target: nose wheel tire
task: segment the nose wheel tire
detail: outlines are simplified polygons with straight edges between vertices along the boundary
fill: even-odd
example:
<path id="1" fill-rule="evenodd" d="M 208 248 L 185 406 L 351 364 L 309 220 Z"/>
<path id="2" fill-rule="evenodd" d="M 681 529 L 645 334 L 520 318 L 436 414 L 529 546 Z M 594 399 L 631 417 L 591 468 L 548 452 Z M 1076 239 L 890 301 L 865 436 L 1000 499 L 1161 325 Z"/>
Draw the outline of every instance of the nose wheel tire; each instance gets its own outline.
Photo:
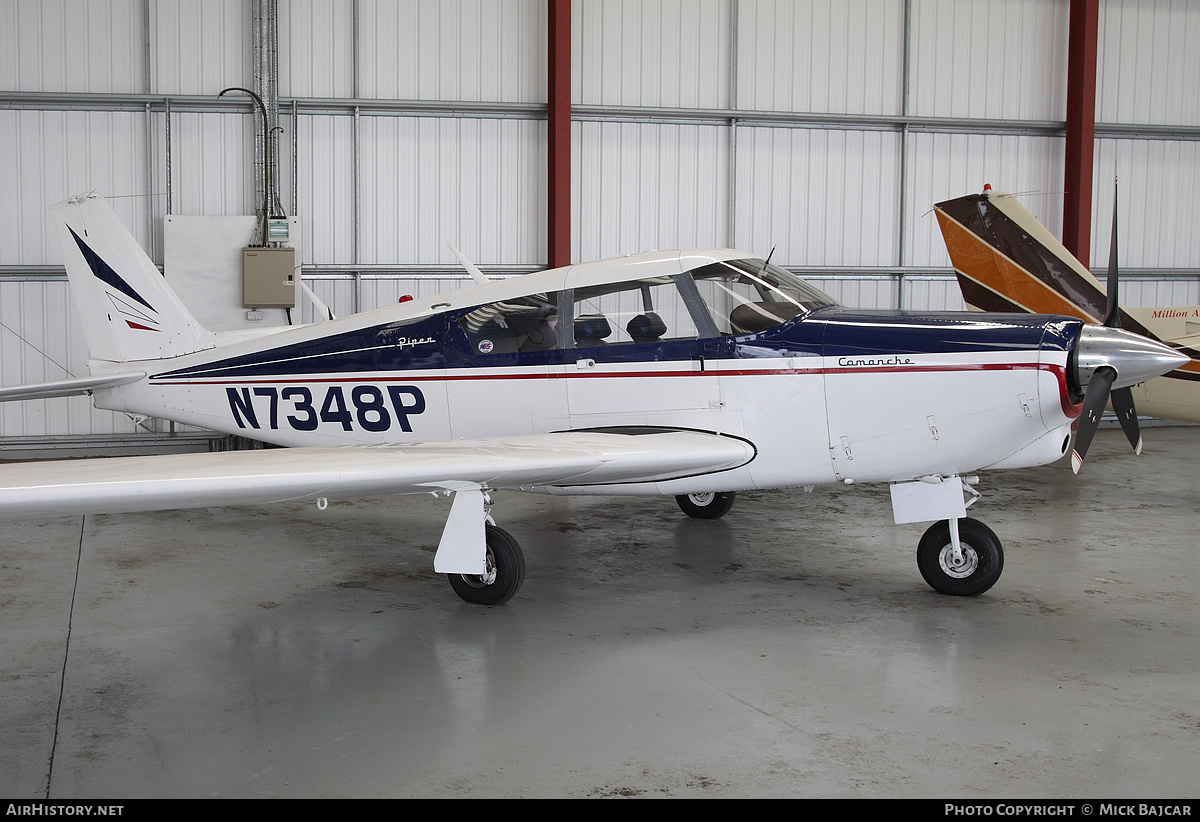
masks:
<path id="1" fill-rule="evenodd" d="M 736 492 L 706 492 L 683 495 L 677 495 L 675 499 L 681 510 L 691 518 L 715 519 L 727 514 L 735 502 Z"/>
<path id="2" fill-rule="evenodd" d="M 450 584 L 458 596 L 469 603 L 493 606 L 503 604 L 519 591 L 525 576 L 525 563 L 522 550 L 514 538 L 507 531 L 489 524 L 485 526 L 486 550 L 486 571 L 483 575 L 447 574 Z"/>
<path id="3" fill-rule="evenodd" d="M 959 519 L 961 557 L 956 557 L 953 549 L 949 522 L 945 520 L 933 524 L 925 533 L 919 543 L 917 553 L 918 567 L 922 576 L 931 587 L 942 593 L 958 596 L 976 596 L 990 589 L 1000 577 L 1003 567 L 1003 551 L 1000 541 L 993 531 L 981 522 L 970 518 Z"/>

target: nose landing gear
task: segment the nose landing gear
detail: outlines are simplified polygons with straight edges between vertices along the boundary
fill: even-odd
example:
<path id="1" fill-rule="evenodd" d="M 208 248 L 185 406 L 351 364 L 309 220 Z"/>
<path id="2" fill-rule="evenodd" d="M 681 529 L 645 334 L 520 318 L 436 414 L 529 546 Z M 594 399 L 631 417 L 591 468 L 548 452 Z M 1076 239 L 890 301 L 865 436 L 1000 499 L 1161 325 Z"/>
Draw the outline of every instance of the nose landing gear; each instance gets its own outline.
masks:
<path id="1" fill-rule="evenodd" d="M 1000 540 L 989 527 L 972 518 L 963 518 L 953 523 L 945 519 L 935 523 L 925 532 L 918 545 L 917 556 L 919 572 L 928 584 L 941 593 L 958 596 L 976 596 L 990 589 L 999 578 L 1003 569 L 1003 552 Z M 954 539 L 952 525 L 957 525 L 958 539 Z"/>

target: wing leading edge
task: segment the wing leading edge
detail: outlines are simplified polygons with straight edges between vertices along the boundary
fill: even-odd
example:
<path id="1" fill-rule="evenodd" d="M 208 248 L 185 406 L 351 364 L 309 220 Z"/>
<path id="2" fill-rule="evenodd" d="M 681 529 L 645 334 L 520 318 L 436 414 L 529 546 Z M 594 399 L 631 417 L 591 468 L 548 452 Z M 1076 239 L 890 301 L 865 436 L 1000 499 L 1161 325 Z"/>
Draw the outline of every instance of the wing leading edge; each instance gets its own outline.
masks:
<path id="1" fill-rule="evenodd" d="M 494 489 L 529 489 L 544 486 L 653 482 L 733 469 L 752 461 L 756 449 L 747 441 L 711 433 L 661 429 L 613 431 L 576 431 L 491 439 L 439 441 L 367 446 L 310 447 L 201 454 L 89 459 L 0 466 L 0 516 L 57 513 L 112 513 L 425 492 L 460 489 L 466 485 Z"/>

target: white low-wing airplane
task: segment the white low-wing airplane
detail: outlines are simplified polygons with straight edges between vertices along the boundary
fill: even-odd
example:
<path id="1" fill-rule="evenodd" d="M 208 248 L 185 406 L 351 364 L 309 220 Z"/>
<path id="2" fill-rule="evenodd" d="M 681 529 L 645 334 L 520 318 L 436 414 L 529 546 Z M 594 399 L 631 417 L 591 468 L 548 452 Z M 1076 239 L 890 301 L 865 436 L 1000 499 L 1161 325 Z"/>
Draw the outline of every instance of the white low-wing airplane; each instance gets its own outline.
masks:
<path id="1" fill-rule="evenodd" d="M 896 522 L 936 521 L 917 547 L 920 572 L 937 591 L 970 596 L 990 589 L 1002 572 L 1002 545 L 989 528 L 964 516 L 977 470 L 1046 464 L 1064 455 L 1086 391 L 1131 385 L 1176 367 L 1183 358 L 1159 342 L 1065 317 L 851 310 L 764 259 L 729 250 L 656 252 L 544 271 L 321 323 L 260 333 L 213 334 L 198 325 L 102 198 L 92 194 L 72 198 L 51 209 L 91 357 L 89 377 L 0 390 L 0 400 L 90 392 L 98 406 L 240 435 L 289 448 L 176 456 L 131 457 L 12 465 L 0 468 L 0 514 L 118 512 L 386 494 L 442 492 L 455 495 L 433 564 L 470 603 L 500 604 L 517 592 L 526 571 L 518 543 L 491 522 L 489 493 L 502 488 L 565 494 L 672 494 L 689 516 L 711 518 L 727 513 L 737 490 L 830 483 L 889 482 Z"/>

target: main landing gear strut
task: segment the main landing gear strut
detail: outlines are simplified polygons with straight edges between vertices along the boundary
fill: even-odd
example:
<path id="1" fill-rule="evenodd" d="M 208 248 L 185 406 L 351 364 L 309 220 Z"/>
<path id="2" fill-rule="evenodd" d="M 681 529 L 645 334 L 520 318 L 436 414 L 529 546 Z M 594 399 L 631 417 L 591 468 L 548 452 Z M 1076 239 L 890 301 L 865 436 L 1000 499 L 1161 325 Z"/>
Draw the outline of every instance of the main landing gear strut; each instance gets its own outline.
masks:
<path id="1" fill-rule="evenodd" d="M 434 571 L 446 574 L 452 588 L 458 596 L 469 603 L 492 606 L 503 604 L 516 594 L 524 581 L 526 568 L 523 553 L 517 541 L 505 530 L 495 525 L 490 516 L 491 497 L 480 485 L 463 484 L 453 489 L 454 499 L 434 560 Z"/>

